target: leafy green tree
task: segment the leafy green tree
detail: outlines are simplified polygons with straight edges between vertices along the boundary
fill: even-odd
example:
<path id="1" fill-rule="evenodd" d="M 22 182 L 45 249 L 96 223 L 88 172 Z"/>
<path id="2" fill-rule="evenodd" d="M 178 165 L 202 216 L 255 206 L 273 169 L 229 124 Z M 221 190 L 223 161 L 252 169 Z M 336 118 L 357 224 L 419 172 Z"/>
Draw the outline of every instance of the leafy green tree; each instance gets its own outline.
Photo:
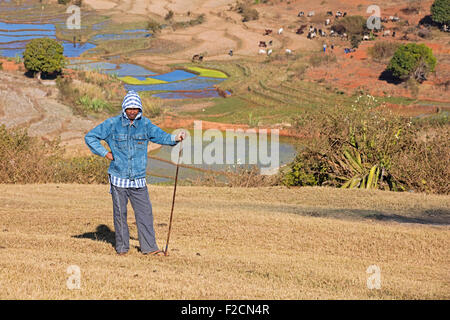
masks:
<path id="1" fill-rule="evenodd" d="M 41 73 L 48 74 L 61 72 L 66 62 L 63 54 L 64 48 L 58 41 L 48 38 L 37 38 L 30 41 L 26 46 L 26 48 L 23 54 L 24 60 L 24 65 L 27 70 L 32 72 L 37 75 L 40 80 L 41 77 Z"/>
<path id="2" fill-rule="evenodd" d="M 423 44 L 409 43 L 401 46 L 396 50 L 388 65 L 387 70 L 392 72 L 393 76 L 402 80 L 407 80 L 412 78 L 419 82 L 423 82 L 426 78 L 427 74 L 434 71 L 437 61 L 430 48 Z"/>
<path id="3" fill-rule="evenodd" d="M 450 0 L 435 0 L 431 7 L 431 10 L 432 20 L 437 23 L 450 25 Z"/>

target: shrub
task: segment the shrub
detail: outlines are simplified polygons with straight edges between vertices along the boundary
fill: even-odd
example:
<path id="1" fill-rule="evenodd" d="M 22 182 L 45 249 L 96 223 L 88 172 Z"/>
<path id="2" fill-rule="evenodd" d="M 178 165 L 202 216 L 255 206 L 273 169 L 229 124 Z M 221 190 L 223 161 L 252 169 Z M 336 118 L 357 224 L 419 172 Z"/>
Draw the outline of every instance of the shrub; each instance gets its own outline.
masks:
<path id="1" fill-rule="evenodd" d="M 391 168 L 391 174 L 400 179 L 407 189 L 421 192 L 445 194 L 450 194 L 450 185 L 448 182 L 450 178 L 450 172 L 448 164 L 448 157 L 442 156 L 450 154 L 450 134 L 448 118 L 443 118 L 442 123 L 431 124 L 429 123 L 417 124 L 417 130 L 416 139 L 400 153 L 396 155 L 393 160 L 396 165 Z"/>
<path id="2" fill-rule="evenodd" d="M 108 161 L 97 156 L 81 157 L 70 159 L 63 158 L 64 150 L 60 145 L 59 139 L 53 140 L 43 140 L 37 137 L 30 137 L 25 129 L 7 129 L 3 124 L 0 128 L 0 178 L 3 183 L 108 183 L 107 173 Z"/>
<path id="3" fill-rule="evenodd" d="M 339 33 L 346 32 L 350 37 L 354 35 L 357 35 L 362 36 L 366 30 L 367 28 L 367 19 L 363 17 L 358 15 L 353 15 L 355 16 L 347 16 L 343 18 L 336 21 L 332 28 L 337 32 Z"/>
<path id="4" fill-rule="evenodd" d="M 182 28 L 184 28 L 201 24 L 205 21 L 205 14 L 200 14 L 197 18 L 189 20 L 190 21 L 184 21 L 176 22 L 172 24 L 172 28 L 175 30 Z"/>
<path id="5" fill-rule="evenodd" d="M 51 178 L 51 170 L 50 159 L 54 157 L 58 154 L 56 143 L 47 142 L 29 136 L 26 130 L 12 129 L 7 129 L 4 125 L 0 125 L 0 178 L 3 183 L 23 183 L 46 182 Z"/>
<path id="6" fill-rule="evenodd" d="M 258 20 L 259 18 L 259 14 L 257 10 L 253 8 L 251 8 L 251 5 L 249 1 L 245 1 L 247 2 L 237 2 L 236 5 L 235 10 L 242 15 L 243 18 L 242 21 L 245 22 L 253 20 Z"/>
<path id="7" fill-rule="evenodd" d="M 448 194 L 450 190 L 448 183 L 450 172 L 447 159 L 441 155 L 450 153 L 450 127 L 447 121 L 440 124 L 421 122 L 413 122 L 409 119 L 393 115 L 379 106 L 375 98 L 364 94 L 357 99 L 352 107 L 337 107 L 333 110 L 325 111 L 319 115 L 315 114 L 304 115 L 303 130 L 310 133 L 313 138 L 308 140 L 283 178 L 283 183 L 289 186 L 313 185 L 368 189 L 377 188 L 396 191 L 412 190 L 416 191 Z"/>
<path id="8" fill-rule="evenodd" d="M 108 184 L 109 182 L 107 171 L 109 165 L 109 161 L 96 155 L 90 155 L 92 156 L 76 157 L 68 159 L 59 159 L 53 163 L 54 169 L 53 178 L 53 182 L 62 183 L 71 183 L 90 184 L 95 183 L 104 184 Z"/>
<path id="9" fill-rule="evenodd" d="M 162 28 L 161 24 L 153 20 L 152 20 L 148 22 L 147 21 L 147 25 L 146 29 L 152 32 L 152 33 L 156 33 L 160 31 Z"/>
<path id="10" fill-rule="evenodd" d="M 104 100 L 99 98 L 95 98 L 91 99 L 89 96 L 85 95 L 79 98 L 78 103 L 88 112 L 94 112 L 109 111 L 111 110 L 111 106 L 105 101 Z"/>
<path id="11" fill-rule="evenodd" d="M 242 14 L 243 18 L 242 21 L 245 22 L 253 20 L 258 20 L 259 16 L 259 14 L 257 10 L 253 8 L 251 9 L 245 10 Z"/>
<path id="12" fill-rule="evenodd" d="M 249 114 L 248 112 L 248 119 L 247 123 L 251 129 L 252 128 L 257 127 L 259 125 L 260 119 L 259 117 L 255 117 L 251 111 Z"/>
<path id="13" fill-rule="evenodd" d="M 449 25 L 450 23 L 450 1 L 448 0 L 435 0 L 431 7 L 431 14 L 432 20 L 436 23 Z"/>
<path id="14" fill-rule="evenodd" d="M 22 59 L 19 54 L 16 54 L 15 59 L 14 57 L 15 61 L 14 59 L 15 64 L 20 64 L 22 63 Z"/>
<path id="15" fill-rule="evenodd" d="M 56 82 L 59 93 L 58 99 L 63 103 L 71 107 L 76 115 L 86 116 L 90 112 L 106 112 L 110 113 L 121 110 L 121 103 L 126 92 L 123 87 L 123 83 L 119 80 L 106 75 L 91 71 L 78 71 L 71 77 L 57 77 Z M 76 80 L 75 82 L 72 77 Z"/>
<path id="16" fill-rule="evenodd" d="M 154 118 L 159 116 L 163 114 L 163 112 L 162 103 L 160 99 L 154 98 L 150 96 L 146 96 L 144 94 L 141 98 L 143 107 L 143 115 L 146 117 L 150 118 Z"/>
<path id="17" fill-rule="evenodd" d="M 164 18 L 166 21 L 173 19 L 174 14 L 175 13 L 171 10 L 170 9 Z"/>
<path id="18" fill-rule="evenodd" d="M 399 44 L 394 42 L 384 41 L 380 42 L 376 42 L 372 48 L 371 46 L 368 50 L 369 55 L 375 60 L 380 61 L 384 60 L 388 58 L 390 59 L 392 57 L 399 46 Z"/>
<path id="19" fill-rule="evenodd" d="M 420 13 L 420 3 L 418 4 L 410 4 L 410 6 L 403 8 L 400 11 L 403 13 L 407 15 L 418 14 Z"/>
<path id="20" fill-rule="evenodd" d="M 409 43 L 401 46 L 396 50 L 388 65 L 387 70 L 392 72 L 393 76 L 401 80 L 406 80 L 412 77 L 419 82 L 426 80 L 427 74 L 435 70 L 436 62 L 437 61 L 433 54 L 431 49 L 423 44 Z"/>
<path id="21" fill-rule="evenodd" d="M 432 37 L 432 32 L 430 30 L 426 29 L 420 29 L 417 33 L 418 36 L 424 39 L 432 39 L 433 35 Z"/>
<path id="22" fill-rule="evenodd" d="M 189 21 L 189 24 L 192 26 L 196 25 L 201 24 L 205 21 L 205 14 L 200 14 L 198 17 Z"/>
<path id="23" fill-rule="evenodd" d="M 39 79 L 42 72 L 48 74 L 61 72 L 66 63 L 63 53 L 64 49 L 62 45 L 56 40 L 48 38 L 36 38 L 27 43 L 26 48 L 23 54 L 24 60 L 24 65 L 27 70 L 35 74 L 37 73 Z"/>

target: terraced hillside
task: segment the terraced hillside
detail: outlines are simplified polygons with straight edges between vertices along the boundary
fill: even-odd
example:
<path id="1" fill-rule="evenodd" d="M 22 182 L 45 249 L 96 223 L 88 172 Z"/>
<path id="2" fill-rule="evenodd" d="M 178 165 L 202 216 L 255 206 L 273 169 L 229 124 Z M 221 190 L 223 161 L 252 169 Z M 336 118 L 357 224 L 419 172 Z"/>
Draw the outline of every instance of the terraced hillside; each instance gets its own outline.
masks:
<path id="1" fill-rule="evenodd" d="M 82 145 L 83 137 L 85 133 L 93 127 L 96 122 L 96 119 L 89 119 L 74 115 L 71 108 L 57 101 L 58 90 L 54 86 L 39 84 L 36 80 L 27 78 L 20 74 L 9 73 L 0 71 L 0 123 L 8 127 L 18 127 L 27 128 L 28 132 L 31 136 L 41 137 L 45 139 L 53 139 L 61 136 L 62 143 L 68 147 Z"/>
<path id="2" fill-rule="evenodd" d="M 291 65 L 285 62 L 276 64 L 265 63 L 260 61 L 243 60 L 236 63 L 219 62 L 203 63 L 204 66 L 225 71 L 231 77 L 217 86 L 225 90 L 232 92 L 231 96 L 221 101 L 214 100 L 214 105 L 204 110 L 188 111 L 184 114 L 204 120 L 219 122 L 267 126 L 282 123 L 292 123 L 292 118 L 307 111 L 316 111 L 336 105 L 349 104 L 354 98 L 341 92 L 335 88 L 289 76 L 296 73 L 298 66 L 293 66 L 294 71 L 290 70 Z M 253 118 L 254 123 L 250 123 L 249 117 Z"/>

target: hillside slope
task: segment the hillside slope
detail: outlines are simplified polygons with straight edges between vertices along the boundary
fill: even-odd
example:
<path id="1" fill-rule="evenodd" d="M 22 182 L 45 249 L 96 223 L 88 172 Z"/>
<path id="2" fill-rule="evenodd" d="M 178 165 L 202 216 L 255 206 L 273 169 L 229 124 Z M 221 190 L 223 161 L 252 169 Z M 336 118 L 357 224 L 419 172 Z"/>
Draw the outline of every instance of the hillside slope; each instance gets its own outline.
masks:
<path id="1" fill-rule="evenodd" d="M 72 108 L 59 102 L 57 98 L 58 90 L 54 85 L 46 86 L 37 82 L 36 80 L 28 78 L 17 72 L 6 72 L 0 71 L 0 125 L 4 125 L 8 128 L 26 128 L 30 136 L 41 137 L 47 139 L 54 139 L 60 137 L 63 145 L 70 149 L 75 147 L 77 150 L 84 147 L 84 142 L 83 138 L 85 134 L 98 123 L 98 120 L 88 119 L 74 114 Z"/>
<path id="2" fill-rule="evenodd" d="M 131 248 L 127 256 L 117 256 L 113 248 L 114 238 L 110 196 L 106 185 L 0 185 L 0 287 L 0 299 L 373 299 L 450 299 L 448 271 L 450 225 L 450 196 L 318 188 L 261 188 L 257 189 L 188 187 L 178 187 L 169 257 L 148 257 L 140 254 L 134 215 L 130 206 L 129 217 Z M 165 246 L 173 187 L 149 186 L 154 211 L 157 240 L 161 248 Z M 80 267 L 81 287 L 78 291 L 68 289 L 68 266 Z M 367 280 L 372 275 L 365 271 L 372 265 L 379 266 L 381 279 L 381 289 L 368 289 Z"/>

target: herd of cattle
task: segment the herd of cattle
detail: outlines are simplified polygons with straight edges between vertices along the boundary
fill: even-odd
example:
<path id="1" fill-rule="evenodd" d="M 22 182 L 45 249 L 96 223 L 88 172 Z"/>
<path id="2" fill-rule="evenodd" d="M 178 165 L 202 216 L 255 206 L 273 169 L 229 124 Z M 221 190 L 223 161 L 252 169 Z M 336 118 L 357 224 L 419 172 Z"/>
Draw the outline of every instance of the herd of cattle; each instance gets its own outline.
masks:
<path id="1" fill-rule="evenodd" d="M 310 25 L 308 30 L 307 37 L 308 39 L 312 39 L 319 36 L 321 37 L 325 37 L 329 35 L 331 37 L 339 37 L 347 39 L 348 37 L 343 27 L 339 25 L 335 25 L 330 28 L 329 34 L 324 30 L 319 28 L 319 29 Z M 400 20 L 398 16 L 392 16 L 388 17 L 379 18 L 381 22 L 389 22 L 387 21 L 397 22 Z M 297 34 L 304 34 L 308 24 L 302 24 L 296 31 Z M 334 15 L 336 19 L 347 16 L 347 12 L 337 11 Z M 374 29 L 374 32 L 383 31 L 383 36 L 387 36 L 391 34 L 389 30 L 385 30 L 382 25 L 380 30 Z M 324 22 L 325 27 L 331 25 L 331 19 L 327 18 Z M 306 16 L 311 17 L 315 15 L 315 11 L 310 11 Z M 298 12 L 298 17 L 302 17 L 306 14 L 302 11 Z M 328 11 L 326 16 L 333 16 L 333 11 Z M 364 35 L 363 40 L 369 40 L 369 35 Z M 392 35 L 395 37 L 395 30 Z"/>
<path id="2" fill-rule="evenodd" d="M 333 11 L 327 11 L 327 17 L 324 21 L 323 25 L 328 28 L 326 31 L 324 27 L 318 28 L 313 26 L 313 25 L 303 24 L 298 28 L 296 30 L 296 34 L 301 35 L 307 32 L 307 39 L 313 39 L 317 37 L 339 37 L 342 39 L 348 40 L 348 36 L 345 29 L 342 25 L 336 24 L 330 27 L 332 20 L 329 18 L 334 16 L 336 20 L 347 16 L 347 12 L 336 11 L 333 15 Z M 259 41 L 259 54 L 266 54 L 270 56 L 273 50 L 271 49 L 267 50 L 267 46 L 272 46 L 274 40 L 267 41 Z M 373 29 L 373 35 L 378 37 L 378 33 L 381 31 L 383 37 L 389 36 L 396 37 L 396 31 L 386 30 L 382 24 L 380 29 Z M 380 22 L 397 22 L 401 20 L 398 16 L 391 16 L 387 17 L 380 17 Z M 198 54 L 193 56 L 192 61 L 203 61 L 203 56 Z M 273 29 L 264 29 L 263 35 L 268 36 L 273 33 Z M 310 11 L 306 13 L 306 17 L 311 17 L 315 16 L 315 11 Z M 370 40 L 370 34 L 363 34 L 363 40 Z M 304 17 L 306 12 L 300 11 L 297 15 L 297 17 Z M 279 36 L 284 32 L 283 28 L 279 28 L 277 32 Z M 234 54 L 232 49 L 227 53 L 231 56 Z M 291 49 L 286 49 L 286 53 L 288 54 L 292 53 Z M 401 38 L 404 40 L 408 40 L 406 34 Z M 408 20 L 404 23 L 408 24 Z"/>

